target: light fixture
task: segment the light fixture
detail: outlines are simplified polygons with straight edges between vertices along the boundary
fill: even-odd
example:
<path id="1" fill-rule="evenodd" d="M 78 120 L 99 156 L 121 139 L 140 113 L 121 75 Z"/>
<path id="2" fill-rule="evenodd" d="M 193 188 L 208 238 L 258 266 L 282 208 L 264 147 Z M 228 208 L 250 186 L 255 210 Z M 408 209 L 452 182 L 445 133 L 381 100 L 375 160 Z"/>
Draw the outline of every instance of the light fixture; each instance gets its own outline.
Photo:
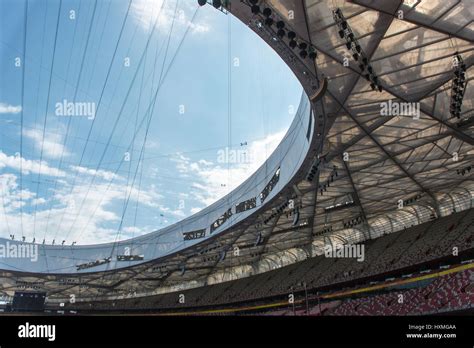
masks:
<path id="1" fill-rule="evenodd" d="M 299 44 L 299 48 L 302 50 L 306 50 L 307 46 L 308 45 L 304 42 L 302 42 Z"/>
<path id="2" fill-rule="evenodd" d="M 258 14 L 260 11 L 260 7 L 257 5 L 252 5 L 251 8 L 251 12 L 254 14 Z"/>
<path id="3" fill-rule="evenodd" d="M 455 67 L 453 81 L 451 87 L 451 97 L 450 112 L 452 117 L 460 118 L 462 105 L 465 91 L 465 74 L 466 66 L 461 55 L 456 52 L 454 56 L 457 63 Z"/>

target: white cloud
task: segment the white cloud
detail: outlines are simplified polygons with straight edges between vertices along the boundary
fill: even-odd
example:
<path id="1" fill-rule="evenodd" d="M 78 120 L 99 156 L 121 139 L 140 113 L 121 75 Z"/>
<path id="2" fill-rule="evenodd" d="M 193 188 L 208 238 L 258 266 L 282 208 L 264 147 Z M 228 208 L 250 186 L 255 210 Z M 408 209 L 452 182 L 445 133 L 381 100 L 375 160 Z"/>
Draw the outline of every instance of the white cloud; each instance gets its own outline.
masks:
<path id="1" fill-rule="evenodd" d="M 45 198 L 39 197 L 41 198 L 33 199 L 31 202 L 31 204 L 35 206 L 45 204 L 47 202 Z"/>
<path id="2" fill-rule="evenodd" d="M 0 175 L 0 235 L 5 236 L 12 233 L 18 236 L 22 235 L 21 226 L 28 240 L 32 239 L 34 230 L 38 241 L 46 234 L 47 243 L 55 238 L 57 244 L 66 238 L 69 245 L 73 240 L 81 244 L 108 242 L 115 240 L 118 226 L 120 222 L 125 199 L 130 196 L 130 201 L 120 237 L 122 239 L 152 231 L 157 227 L 156 223 L 165 224 L 185 217 L 189 212 L 193 214 L 220 198 L 248 178 L 267 158 L 274 150 L 283 137 L 284 132 L 270 135 L 264 139 L 252 142 L 246 147 L 238 147 L 252 154 L 250 162 L 222 163 L 218 157 L 194 160 L 182 154 L 172 157 L 179 176 L 189 183 L 190 189 L 182 193 L 176 193 L 176 199 L 185 199 L 189 208 L 164 200 L 165 198 L 154 185 L 144 183 L 140 189 L 126 185 L 124 178 L 110 171 L 90 169 L 86 167 L 68 166 L 62 170 L 50 167 L 46 161 L 29 160 L 15 156 L 9 156 L 0 150 L 0 169 L 7 168 L 19 171 L 21 166 L 24 174 L 37 174 L 41 171 L 42 176 L 54 176 L 56 181 L 54 192 L 52 187 L 45 186 L 40 191 L 43 196 L 39 197 L 25 188 L 19 189 L 17 174 L 5 173 Z M 138 202 L 146 219 L 140 218 L 140 226 L 130 225 L 130 213 Z M 71 193 L 71 181 L 76 171 L 80 172 Z M 92 183 L 92 176 L 102 179 Z M 20 217 L 20 207 L 24 213 Z"/>
<path id="3" fill-rule="evenodd" d="M 112 172 L 104 170 L 97 170 L 84 167 L 80 166 L 70 166 L 71 169 L 75 171 L 79 174 L 83 174 L 92 176 L 96 176 L 103 179 L 108 181 L 120 178 L 119 176 Z"/>
<path id="4" fill-rule="evenodd" d="M 22 108 L 21 106 L 15 106 L 3 103 L 0 103 L 0 114 L 16 114 L 21 112 Z"/>
<path id="5" fill-rule="evenodd" d="M 28 160 L 19 156 L 9 156 L 4 153 L 0 150 L 0 169 L 5 168 L 10 168 L 19 171 L 21 170 L 24 175 L 27 175 L 31 173 L 57 177 L 65 177 L 66 173 L 63 171 L 56 168 L 49 167 L 48 163 L 45 161 L 32 160 Z"/>
<path id="6" fill-rule="evenodd" d="M 189 158 L 181 154 L 172 159 L 176 164 L 176 168 L 183 177 L 192 177 L 196 179 L 192 184 L 191 196 L 199 202 L 207 206 L 211 204 L 241 184 L 259 168 L 276 148 L 284 136 L 285 132 L 278 132 L 267 136 L 261 140 L 250 142 L 248 146 L 244 148 L 239 148 L 228 150 L 242 151 L 243 156 L 240 156 L 245 161 L 239 161 L 239 155 L 235 155 L 236 161 L 231 163 L 219 163 L 219 152 L 216 154 L 217 164 L 203 159 L 197 161 L 193 161 Z M 231 156 L 227 156 L 231 160 Z"/>
<path id="7" fill-rule="evenodd" d="M 174 218 L 181 219 L 185 217 L 186 217 L 186 215 L 184 211 L 180 209 L 171 209 L 168 207 L 161 205 L 159 205 L 158 208 L 165 216 L 170 216 Z"/>
<path id="8" fill-rule="evenodd" d="M 187 157 L 180 153 L 177 153 L 175 156 L 170 159 L 171 161 L 176 163 L 176 168 L 178 171 L 179 172 L 183 174 L 188 172 L 191 161 L 191 159 Z"/>
<path id="9" fill-rule="evenodd" d="M 122 231 L 127 234 L 135 234 L 137 235 L 142 233 L 144 231 L 140 228 L 135 226 L 127 226 L 122 228 Z"/>
<path id="10" fill-rule="evenodd" d="M 202 159 L 197 162 L 201 165 L 203 165 L 208 166 L 213 164 L 212 162 L 204 160 L 205 159 Z"/>
<path id="11" fill-rule="evenodd" d="M 190 209 L 191 214 L 195 214 L 202 210 L 202 208 L 194 207 Z"/>
<path id="12" fill-rule="evenodd" d="M 171 4 L 168 2 L 163 6 L 163 0 L 136 0 L 132 2 L 131 13 L 140 26 L 145 31 L 151 31 L 155 22 L 157 21 L 156 30 L 168 33 L 174 16 L 175 3 Z M 175 29 L 179 26 L 185 28 L 190 27 L 190 33 L 204 33 L 210 31 L 209 25 L 200 23 L 192 23 L 189 17 L 184 9 L 178 5 L 177 16 L 176 16 L 174 25 Z M 188 0 L 184 2 L 185 6 L 189 6 L 185 9 L 194 11 L 197 5 L 196 1 L 190 1 Z"/>
<path id="13" fill-rule="evenodd" d="M 22 131 L 24 136 L 35 142 L 35 147 L 40 151 L 43 147 L 43 156 L 54 159 L 60 158 L 62 156 L 70 156 L 70 154 L 64 146 L 63 143 L 63 136 L 58 134 L 45 133 L 43 138 L 42 131 L 35 129 L 30 129 Z"/>
<path id="14" fill-rule="evenodd" d="M 59 243 L 66 238 L 69 245 L 73 240 L 83 244 L 107 242 L 115 240 L 119 223 L 121 218 L 124 200 L 130 195 L 130 202 L 138 201 L 142 205 L 156 209 L 166 211 L 157 201 L 163 197 L 152 187 L 148 187 L 139 193 L 137 189 L 118 184 L 99 183 L 91 186 L 87 183 L 76 184 L 71 193 L 70 186 L 60 184 L 47 200 L 53 204 L 49 205 L 43 197 L 37 198 L 35 193 L 25 190 L 19 191 L 17 175 L 11 174 L 0 174 L 1 195 L 0 206 L 0 235 L 7 236 L 11 233 L 20 236 L 23 232 L 27 240 L 32 240 L 34 231 L 37 240 L 42 239 L 45 233 L 48 244 L 54 239 Z M 137 235 L 153 230 L 140 227 L 126 226 L 121 230 L 120 239 L 128 238 L 133 231 Z M 30 209 L 23 209 L 23 216 L 18 209 L 29 205 Z M 35 215 L 34 211 L 35 203 L 39 203 Z M 168 211 L 169 216 L 175 212 Z M 129 204 L 129 208 L 133 205 Z"/>
<path id="15" fill-rule="evenodd" d="M 3 213 L 8 213 L 14 211 L 19 208 L 25 206 L 27 201 L 35 197 L 35 194 L 28 190 L 27 189 L 19 190 L 19 186 L 17 182 L 17 177 L 13 174 L 2 174 L 0 177 L 0 192 L 1 198 L 0 203 L 2 206 Z M 15 191 L 14 195 L 10 194 Z"/>

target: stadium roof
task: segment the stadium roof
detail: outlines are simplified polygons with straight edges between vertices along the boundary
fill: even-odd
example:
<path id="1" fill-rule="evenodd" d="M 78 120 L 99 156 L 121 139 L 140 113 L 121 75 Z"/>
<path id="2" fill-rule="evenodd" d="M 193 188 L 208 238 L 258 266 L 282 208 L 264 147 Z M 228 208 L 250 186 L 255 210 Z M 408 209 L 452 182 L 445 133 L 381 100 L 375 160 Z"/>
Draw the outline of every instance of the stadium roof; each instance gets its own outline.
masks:
<path id="1" fill-rule="evenodd" d="M 326 243 L 358 242 L 392 232 L 461 210 L 472 208 L 474 186 L 471 167 L 474 150 L 472 118 L 474 91 L 472 87 L 472 65 L 474 61 L 474 12 L 468 1 L 322 1 L 308 0 L 277 1 L 260 2 L 261 9 L 268 6 L 275 16 L 284 20 L 286 30 L 295 32 L 301 40 L 315 47 L 318 55 L 314 61 L 299 56 L 298 51 L 290 48 L 288 39 L 279 39 L 275 27 L 265 26 L 263 14 L 253 15 L 247 3 L 233 2 L 229 11 L 251 27 L 287 62 L 310 96 L 325 76 L 328 80 L 328 87 L 324 97 L 313 104 L 313 121 L 315 129 L 312 146 L 299 171 L 263 211 L 230 228 L 220 235 L 162 260 L 108 273 L 93 273 L 64 280 L 63 276 L 35 276 L 23 280 L 49 282 L 48 288 L 62 295 L 80 290 L 84 296 L 107 295 L 122 296 L 130 292 L 158 293 L 229 280 L 272 269 L 319 254 Z M 453 64 L 456 53 L 461 56 L 466 68 L 466 84 L 460 115 L 456 117 L 450 109 L 455 72 L 460 70 Z M 293 197 L 299 213 L 297 225 L 293 216 L 278 213 L 277 208 L 288 201 L 288 197 Z M 357 61 L 346 45 L 346 38 L 351 31 L 362 49 Z M 375 91 L 366 78 L 367 66 L 362 70 L 359 66 L 363 57 L 367 58 L 376 81 Z M 338 7 L 350 28 L 341 35 L 333 13 Z M 311 182 L 305 179 L 313 164 L 318 166 L 318 176 Z M 15 285 L 9 271 L 2 280 L 4 290 Z M 70 284 L 64 287 L 58 286 L 58 279 Z"/>
<path id="2" fill-rule="evenodd" d="M 447 206 L 443 203 L 454 188 L 463 191 L 464 185 L 471 187 L 467 176 L 457 174 L 456 170 L 468 166 L 472 158 L 474 141 L 472 127 L 459 127 L 460 121 L 472 115 L 474 95 L 469 77 L 469 70 L 473 63 L 473 10 L 464 1 L 359 1 L 337 3 L 342 11 L 377 75 L 382 92 L 372 90 L 339 35 L 333 18 L 334 2 L 306 1 L 309 32 L 312 41 L 321 53 L 316 63 L 319 73 L 329 76 L 330 82 L 325 102 L 327 115 L 334 122 L 327 135 L 324 152 L 334 165 L 342 168 L 344 178 L 318 198 L 319 212 L 323 213 L 322 208 L 345 193 L 351 194 L 358 204 L 346 212 L 354 214 L 358 210 L 364 219 L 369 219 L 371 228 L 389 231 L 388 221 L 374 218 L 397 207 L 398 200 L 416 199 L 417 208 L 408 208 L 405 212 L 422 215 L 426 209 L 442 215 L 449 213 Z M 450 111 L 451 88 L 454 75 L 453 58 L 458 51 L 467 67 L 467 86 L 460 117 L 453 117 Z M 382 116 L 383 103 L 419 103 L 419 113 L 405 115 L 393 114 Z M 350 217 L 339 213 L 327 221 L 330 225 Z M 403 224 L 403 213 L 394 214 L 393 222 Z M 471 204 L 470 188 L 465 191 L 467 206 Z M 348 55 L 350 67 L 340 65 Z M 344 152 L 348 155 L 348 161 L 343 161 Z"/>

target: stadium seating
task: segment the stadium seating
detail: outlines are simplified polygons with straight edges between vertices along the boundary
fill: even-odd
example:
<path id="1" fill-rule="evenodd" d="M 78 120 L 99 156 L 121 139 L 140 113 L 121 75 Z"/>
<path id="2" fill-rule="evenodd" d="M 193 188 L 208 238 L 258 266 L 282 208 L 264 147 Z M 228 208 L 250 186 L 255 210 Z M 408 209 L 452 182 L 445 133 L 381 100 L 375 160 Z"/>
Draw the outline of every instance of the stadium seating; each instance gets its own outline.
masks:
<path id="1" fill-rule="evenodd" d="M 365 245 L 365 262 L 359 262 L 354 259 L 327 258 L 323 255 L 281 268 L 242 279 L 183 291 L 154 296 L 116 300 L 114 306 L 108 301 L 93 303 L 94 308 L 119 310 L 134 309 L 165 309 L 176 308 L 209 307 L 220 305 L 238 304 L 244 302 L 261 300 L 265 298 L 288 296 L 288 293 L 303 291 L 302 282 L 306 282 L 307 289 L 311 290 L 333 288 L 340 288 L 352 281 L 381 277 L 390 272 L 398 271 L 448 256 L 452 256 L 454 247 L 458 248 L 459 252 L 474 249 L 473 235 L 474 209 L 441 218 L 369 241 Z M 472 303 L 472 292 L 466 293 L 459 290 L 467 285 L 472 274 L 458 278 L 441 280 L 419 290 L 410 289 L 405 291 L 406 300 L 413 306 L 408 313 L 438 311 L 444 308 L 458 308 L 470 298 Z M 374 312 L 395 315 L 407 313 L 407 305 L 399 306 L 391 295 L 380 295 L 374 298 L 356 299 L 342 303 L 331 314 L 340 315 L 351 313 L 365 314 Z M 178 302 L 178 297 L 182 292 L 186 297 L 185 305 Z M 73 308 L 87 308 L 87 304 L 77 302 Z M 428 297 L 428 301 L 423 301 L 423 297 Z M 453 297 L 460 292 L 461 296 Z M 444 304 L 443 299 L 449 299 Z"/>
<path id="2" fill-rule="evenodd" d="M 339 305 L 335 304 L 330 309 L 325 312 L 326 315 L 410 315 L 435 314 L 444 312 L 461 310 L 474 308 L 474 269 L 469 269 L 463 271 L 438 277 L 436 278 L 427 285 L 403 291 L 394 291 L 384 294 L 380 294 L 342 301 Z M 403 302 L 399 303 L 400 295 L 403 295 Z"/>

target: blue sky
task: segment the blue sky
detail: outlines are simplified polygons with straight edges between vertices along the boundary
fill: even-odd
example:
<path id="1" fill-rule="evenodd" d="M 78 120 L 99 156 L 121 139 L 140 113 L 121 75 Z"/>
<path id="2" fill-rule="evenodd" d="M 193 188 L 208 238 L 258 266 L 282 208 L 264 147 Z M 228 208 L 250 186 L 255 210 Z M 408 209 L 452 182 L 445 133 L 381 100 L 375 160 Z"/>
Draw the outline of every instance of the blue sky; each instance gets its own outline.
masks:
<path id="1" fill-rule="evenodd" d="M 195 0 L 133 0 L 126 16 L 129 2 L 125 0 L 62 0 L 29 0 L 25 26 L 25 0 L 1 0 L 0 6 L 0 236 L 22 238 L 60 242 L 95 243 L 132 237 L 164 227 L 191 215 L 224 195 L 250 175 L 271 153 L 283 136 L 292 120 L 300 99 L 302 89 L 296 78 L 276 54 L 240 21 L 207 5 L 199 9 Z M 223 160 L 222 155 L 227 147 L 241 155 L 237 161 Z"/>

